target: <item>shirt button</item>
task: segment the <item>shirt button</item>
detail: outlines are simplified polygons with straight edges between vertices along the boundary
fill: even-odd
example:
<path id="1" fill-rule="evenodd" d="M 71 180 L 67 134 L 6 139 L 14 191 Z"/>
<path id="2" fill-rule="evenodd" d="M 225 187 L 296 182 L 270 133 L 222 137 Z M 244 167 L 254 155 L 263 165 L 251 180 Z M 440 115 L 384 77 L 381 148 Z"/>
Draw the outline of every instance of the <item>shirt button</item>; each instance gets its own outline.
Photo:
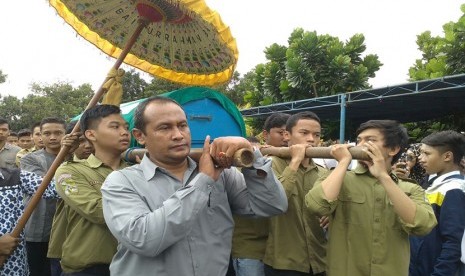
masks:
<path id="1" fill-rule="evenodd" d="M 376 238 L 374 240 L 375 243 L 378 243 L 379 240 Z"/>
<path id="2" fill-rule="evenodd" d="M 376 198 L 376 201 L 379 202 L 381 201 L 381 198 Z"/>
<path id="3" fill-rule="evenodd" d="M 379 222 L 381 220 L 379 218 L 375 218 L 375 222 Z"/>

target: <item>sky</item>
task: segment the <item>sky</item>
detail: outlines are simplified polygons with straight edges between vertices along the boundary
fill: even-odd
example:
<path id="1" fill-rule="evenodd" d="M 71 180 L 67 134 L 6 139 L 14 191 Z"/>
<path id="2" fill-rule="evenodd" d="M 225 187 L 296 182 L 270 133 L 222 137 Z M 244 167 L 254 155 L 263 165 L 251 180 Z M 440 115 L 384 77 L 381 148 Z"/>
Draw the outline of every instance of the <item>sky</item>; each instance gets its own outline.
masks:
<path id="1" fill-rule="evenodd" d="M 287 39 L 294 29 L 300 27 L 307 31 L 315 31 L 319 34 L 328 34 L 345 41 L 358 32 L 364 34 L 367 49 L 364 54 L 377 54 L 384 65 L 369 82 L 375 88 L 402 84 L 408 82 L 408 70 L 421 55 L 416 46 L 416 36 L 429 29 L 433 35 L 443 36 L 442 26 L 449 21 L 457 21 L 462 14 L 459 7 L 465 1 L 451 0 L 392 0 L 388 1 L 358 0 L 332 0 L 328 1 L 308 0 L 288 0 L 284 1 L 268 0 L 205 0 L 208 6 L 219 13 L 224 23 L 229 26 L 238 46 L 239 58 L 236 70 L 241 74 L 245 74 L 258 64 L 267 62 L 263 52 L 265 48 L 275 43 L 287 46 Z M 0 84 L 0 92 L 1 96 L 12 95 L 21 98 L 31 93 L 30 86 L 33 82 L 46 85 L 58 82 L 68 82 L 76 87 L 85 83 L 90 83 L 94 89 L 98 89 L 115 60 L 107 56 L 94 46 L 76 34 L 45 0 L 30 0 L 26 1 L 0 1 L 0 70 L 8 75 L 5 83 Z M 149 74 L 140 72 L 144 78 L 149 79 Z M 122 66 L 123 69 L 130 70 L 130 66 Z"/>

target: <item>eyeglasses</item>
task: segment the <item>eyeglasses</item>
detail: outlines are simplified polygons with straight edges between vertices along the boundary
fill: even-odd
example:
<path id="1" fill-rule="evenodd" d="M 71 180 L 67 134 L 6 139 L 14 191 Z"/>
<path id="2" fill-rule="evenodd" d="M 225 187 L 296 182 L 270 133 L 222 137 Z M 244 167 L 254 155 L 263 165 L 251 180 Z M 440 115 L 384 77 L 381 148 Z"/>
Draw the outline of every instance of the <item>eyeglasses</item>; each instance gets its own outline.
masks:
<path id="1" fill-rule="evenodd" d="M 416 156 L 412 155 L 407 155 L 406 157 L 406 161 L 411 162 L 416 161 Z"/>

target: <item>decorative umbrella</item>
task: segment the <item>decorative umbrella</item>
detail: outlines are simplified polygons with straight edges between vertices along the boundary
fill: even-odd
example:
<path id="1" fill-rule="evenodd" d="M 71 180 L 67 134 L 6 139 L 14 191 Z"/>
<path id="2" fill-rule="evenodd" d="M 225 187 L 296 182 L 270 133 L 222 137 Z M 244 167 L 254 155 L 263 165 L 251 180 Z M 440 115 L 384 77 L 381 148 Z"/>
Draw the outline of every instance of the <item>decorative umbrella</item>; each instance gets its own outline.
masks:
<path id="1" fill-rule="evenodd" d="M 223 83 L 229 80 L 234 71 L 238 56 L 238 52 L 235 41 L 228 28 L 217 13 L 209 9 L 203 0 L 50 0 L 50 4 L 55 8 L 59 15 L 83 37 L 107 54 L 117 59 L 103 83 L 85 109 L 95 106 L 106 91 L 122 91 L 113 87 L 121 85 L 117 82 L 123 77 L 118 67 L 124 62 L 156 76 L 175 82 L 191 85 L 200 85 L 209 86 Z M 59 165 L 62 163 L 69 151 L 68 147 L 63 147 L 49 169 L 36 193 L 31 199 L 12 233 L 13 237 L 19 237 L 26 223 L 36 206 Z M 118 94 L 105 102 L 119 104 L 122 95 Z M 7 256 L 0 256 L 0 268 L 6 260 Z M 80 129 L 78 123 L 72 132 L 76 132 Z"/>
<path id="2" fill-rule="evenodd" d="M 232 36 L 228 27 L 224 25 L 217 13 L 209 9 L 202 0 L 129 0 L 125 1 L 117 0 L 50 0 L 50 4 L 54 7 L 60 16 L 84 38 L 99 48 L 108 55 L 117 58 L 126 50 L 131 50 L 124 59 L 124 62 L 156 76 L 176 82 L 192 85 L 213 85 L 223 83 L 229 80 L 234 71 L 238 56 L 235 40 Z M 134 41 L 130 40 L 135 37 Z"/>

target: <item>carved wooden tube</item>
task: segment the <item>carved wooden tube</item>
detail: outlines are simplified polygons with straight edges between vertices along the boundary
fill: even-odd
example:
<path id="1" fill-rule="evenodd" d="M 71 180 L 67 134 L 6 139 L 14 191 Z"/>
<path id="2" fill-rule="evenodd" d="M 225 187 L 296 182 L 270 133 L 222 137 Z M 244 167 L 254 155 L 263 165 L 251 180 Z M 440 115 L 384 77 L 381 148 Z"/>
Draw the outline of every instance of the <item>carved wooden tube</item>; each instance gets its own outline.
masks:
<path id="1" fill-rule="evenodd" d="M 240 167 L 250 167 L 254 161 L 254 156 L 252 151 L 245 149 L 241 149 L 236 152 L 233 157 L 233 166 Z M 283 158 L 290 158 L 290 151 L 288 147 L 263 147 L 259 149 L 263 155 L 277 156 Z M 312 158 L 333 158 L 330 153 L 330 147 L 308 147 L 306 150 L 306 156 Z M 125 151 L 122 156 L 127 162 L 135 162 L 137 156 L 142 159 L 147 150 L 143 148 L 132 148 Z M 363 151 L 362 147 L 355 146 L 348 149 L 353 159 L 362 160 L 370 160 L 369 156 Z M 202 153 L 202 149 L 191 149 L 189 156 L 196 161 L 199 160 Z M 213 157 L 214 161 L 217 157 Z"/>
<path id="2" fill-rule="evenodd" d="M 252 151 L 247 149 L 241 149 L 236 151 L 233 157 L 232 165 L 236 167 L 251 167 L 254 161 L 254 155 Z M 123 159 L 129 162 L 135 162 L 137 155 L 141 159 L 147 151 L 143 148 L 131 148 L 122 153 Z M 189 156 L 194 160 L 198 162 L 202 153 L 203 149 L 199 148 L 191 149 Z M 211 157 L 216 161 L 216 155 Z"/>
<path id="3" fill-rule="evenodd" d="M 268 155 L 275 156 L 287 159 L 287 158 L 291 158 L 290 151 L 288 147 L 262 147 L 260 150 L 263 155 Z M 330 153 L 331 149 L 330 147 L 308 147 L 306 150 L 306 157 L 315 158 L 326 158 L 333 159 Z M 370 160 L 370 157 L 366 153 L 361 147 L 354 146 L 348 149 L 351 154 L 353 159 L 362 160 Z"/>

